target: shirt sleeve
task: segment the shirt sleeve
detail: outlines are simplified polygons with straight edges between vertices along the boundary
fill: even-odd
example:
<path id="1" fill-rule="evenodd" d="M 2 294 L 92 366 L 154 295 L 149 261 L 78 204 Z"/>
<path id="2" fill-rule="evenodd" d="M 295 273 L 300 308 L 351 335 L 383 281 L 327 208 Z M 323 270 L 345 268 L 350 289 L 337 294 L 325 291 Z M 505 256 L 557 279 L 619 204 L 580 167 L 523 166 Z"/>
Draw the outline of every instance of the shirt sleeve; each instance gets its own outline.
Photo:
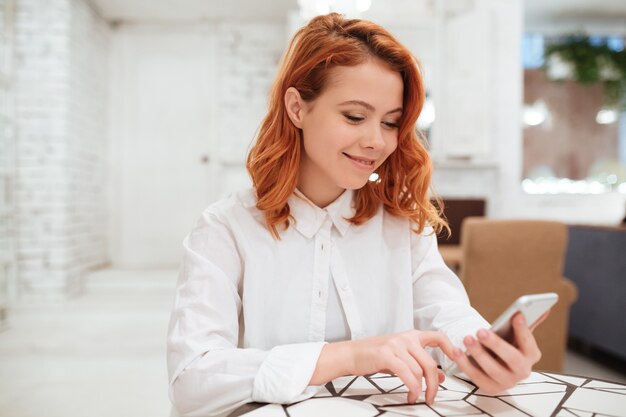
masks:
<path id="1" fill-rule="evenodd" d="M 432 228 L 425 228 L 422 234 L 412 233 L 413 288 L 414 327 L 419 330 L 434 330 L 444 332 L 455 346 L 465 350 L 462 340 L 466 335 L 474 334 L 481 328 L 489 328 L 489 323 L 471 306 L 466 292 L 460 280 L 445 264 L 438 250 L 436 236 L 432 233 Z M 433 354 L 443 368 L 452 362 L 437 348 Z"/>
<path id="2" fill-rule="evenodd" d="M 324 343 L 304 343 L 276 346 L 269 350 L 239 347 L 240 330 L 242 262 L 233 237 L 228 228 L 216 215 L 206 210 L 197 225 L 183 242 L 183 256 L 174 304 L 171 316 L 167 341 L 167 354 L 170 399 L 179 413 L 184 416 L 222 416 L 249 402 L 291 403 L 311 397 L 319 391 L 319 387 L 308 386 Z"/>

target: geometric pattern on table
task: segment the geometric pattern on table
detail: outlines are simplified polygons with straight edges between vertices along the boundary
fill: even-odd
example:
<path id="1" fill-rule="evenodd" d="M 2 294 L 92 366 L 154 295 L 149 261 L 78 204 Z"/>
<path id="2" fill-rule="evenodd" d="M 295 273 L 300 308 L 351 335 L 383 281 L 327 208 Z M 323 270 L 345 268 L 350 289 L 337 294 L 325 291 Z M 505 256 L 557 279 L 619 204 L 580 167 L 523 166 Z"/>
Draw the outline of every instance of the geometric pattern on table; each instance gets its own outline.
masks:
<path id="1" fill-rule="evenodd" d="M 341 377 L 325 385 L 320 393 L 310 399 L 287 405 L 252 403 L 240 408 L 230 416 L 263 417 L 317 417 L 334 415 L 344 417 L 372 417 L 376 416 L 395 417 L 417 416 L 422 417 L 458 416 L 555 417 L 582 417 L 603 416 L 626 417 L 626 385 L 589 378 L 540 372 L 533 372 L 529 377 L 510 389 L 496 396 L 485 395 L 469 379 L 448 376 L 440 386 L 433 405 L 425 405 L 423 392 L 416 404 L 406 404 L 407 390 L 400 379 L 391 375 L 379 374 L 363 377 Z"/>

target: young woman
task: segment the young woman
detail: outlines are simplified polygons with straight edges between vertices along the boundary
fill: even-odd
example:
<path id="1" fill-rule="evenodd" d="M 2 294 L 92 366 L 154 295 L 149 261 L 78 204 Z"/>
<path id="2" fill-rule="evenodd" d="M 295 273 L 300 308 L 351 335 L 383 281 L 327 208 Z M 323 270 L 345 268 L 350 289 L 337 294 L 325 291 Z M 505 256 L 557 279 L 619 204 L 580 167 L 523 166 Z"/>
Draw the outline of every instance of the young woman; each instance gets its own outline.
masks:
<path id="1" fill-rule="evenodd" d="M 326 382 L 343 375 L 365 375 L 381 372 L 394 373 L 409 387 L 407 402 L 415 402 L 423 388 L 430 404 L 443 377 L 436 365 L 452 360 L 484 390 L 495 393 L 526 377 L 541 355 L 530 330 L 519 316 L 515 321 L 516 340 L 513 346 L 487 330 L 489 324 L 471 307 L 461 282 L 445 265 L 438 251 L 434 234 L 446 226 L 428 197 L 432 163 L 416 134 L 415 125 L 424 100 L 424 88 L 418 64 L 409 51 L 384 29 L 370 22 L 331 14 L 315 18 L 295 35 L 285 55 L 271 93 L 268 111 L 247 163 L 254 187 L 209 206 L 203 213 L 195 229 L 184 239 L 184 255 L 168 337 L 169 395 L 181 415 L 225 415 L 240 405 L 251 401 L 288 403 L 312 397 Z M 471 363 L 459 348 L 467 349 L 476 361 Z M 378 180 L 368 181 L 372 173 L 378 173 Z"/>

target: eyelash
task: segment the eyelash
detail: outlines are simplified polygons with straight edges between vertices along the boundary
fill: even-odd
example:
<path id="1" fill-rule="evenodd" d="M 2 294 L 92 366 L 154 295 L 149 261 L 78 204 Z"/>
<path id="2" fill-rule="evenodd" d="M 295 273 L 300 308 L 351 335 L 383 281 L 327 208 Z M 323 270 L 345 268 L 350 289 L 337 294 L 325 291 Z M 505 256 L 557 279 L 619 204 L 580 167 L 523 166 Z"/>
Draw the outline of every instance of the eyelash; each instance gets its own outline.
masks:
<path id="1" fill-rule="evenodd" d="M 357 117 L 349 115 L 344 115 L 346 118 L 347 119 L 352 122 L 359 122 L 365 119 L 363 118 Z M 396 129 L 399 128 L 399 125 L 395 123 L 385 122 L 383 122 L 386 126 L 392 129 Z"/>
<path id="2" fill-rule="evenodd" d="M 346 118 L 347 119 L 352 122 L 359 122 L 365 119 L 363 118 L 357 117 L 349 115 L 344 115 Z"/>

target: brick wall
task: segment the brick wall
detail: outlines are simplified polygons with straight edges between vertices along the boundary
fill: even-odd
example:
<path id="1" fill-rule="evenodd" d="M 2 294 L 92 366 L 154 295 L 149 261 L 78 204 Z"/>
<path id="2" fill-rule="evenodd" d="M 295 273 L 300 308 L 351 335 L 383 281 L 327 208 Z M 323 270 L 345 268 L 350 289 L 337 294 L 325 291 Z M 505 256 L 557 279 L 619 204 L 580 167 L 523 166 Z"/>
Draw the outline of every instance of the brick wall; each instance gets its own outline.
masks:
<path id="1" fill-rule="evenodd" d="M 244 163 L 247 152 L 256 135 L 267 108 L 268 94 L 276 74 L 280 58 L 287 45 L 286 32 L 286 21 L 275 22 L 269 21 L 244 22 L 230 21 L 217 24 L 216 30 L 217 38 L 217 84 L 218 88 L 215 106 L 217 110 L 216 149 L 222 163 L 218 168 L 221 178 L 215 198 L 219 198 L 251 185 Z"/>
<path id="2" fill-rule="evenodd" d="M 89 269 L 107 262 L 106 243 L 106 211 L 107 207 L 104 187 L 106 179 L 105 171 L 107 155 L 107 124 L 108 118 L 107 107 L 108 89 L 109 25 L 82 0 L 72 0 L 72 21 L 70 39 L 70 70 L 71 78 L 68 147 L 67 151 L 69 157 L 66 165 L 69 176 L 69 209 L 72 214 L 65 233 L 70 236 L 72 251 L 70 259 L 60 257 L 57 262 L 71 261 L 82 270 Z"/>
<path id="3" fill-rule="evenodd" d="M 217 25 L 217 73 L 219 90 L 217 107 L 218 113 L 220 155 L 226 159 L 245 158 L 245 152 L 253 138 L 266 111 L 269 90 L 276 74 L 279 60 L 286 45 L 284 23 L 258 22 L 228 22 Z"/>
<path id="4" fill-rule="evenodd" d="M 16 68 L 16 114 L 18 134 L 18 165 L 17 192 L 18 219 L 18 293 L 51 296 L 72 294 L 80 289 L 81 278 L 86 271 L 109 261 L 106 232 L 108 220 L 105 187 L 107 183 L 107 99 L 109 44 L 111 29 L 83 0 L 19 0 L 17 9 Z M 216 131 L 221 159 L 227 161 L 223 169 L 228 171 L 229 187 L 237 188 L 248 179 L 243 164 L 233 163 L 233 159 L 243 160 L 266 109 L 267 95 L 281 55 L 286 44 L 284 22 L 221 21 L 211 23 L 217 33 L 216 70 L 218 91 L 214 98 L 218 113 Z"/>
<path id="5" fill-rule="evenodd" d="M 18 293 L 23 294 L 66 295 L 78 291 L 83 271 L 105 262 L 104 239 L 105 230 L 102 191 L 106 127 L 105 96 L 107 62 L 108 26 L 81 0 L 18 0 L 16 12 L 15 77 L 17 141 L 17 183 L 16 187 L 17 223 Z"/>
<path id="6" fill-rule="evenodd" d="M 285 21 L 228 20 L 180 24 L 125 21 L 112 31 L 110 126 L 111 179 L 110 186 L 111 227 L 110 251 L 112 264 L 117 267 L 151 267 L 176 266 L 180 261 L 180 240 L 189 230 L 199 212 L 209 203 L 250 183 L 244 164 L 247 149 L 266 111 L 267 95 L 277 69 L 277 64 L 284 47 Z M 200 162 L 203 155 L 209 156 L 204 164 Z M 189 69 L 180 66 L 186 59 Z M 173 219 L 164 226 L 163 219 Z M 163 102 L 172 97 L 172 103 Z M 147 201 L 156 203 L 148 207 Z"/>

